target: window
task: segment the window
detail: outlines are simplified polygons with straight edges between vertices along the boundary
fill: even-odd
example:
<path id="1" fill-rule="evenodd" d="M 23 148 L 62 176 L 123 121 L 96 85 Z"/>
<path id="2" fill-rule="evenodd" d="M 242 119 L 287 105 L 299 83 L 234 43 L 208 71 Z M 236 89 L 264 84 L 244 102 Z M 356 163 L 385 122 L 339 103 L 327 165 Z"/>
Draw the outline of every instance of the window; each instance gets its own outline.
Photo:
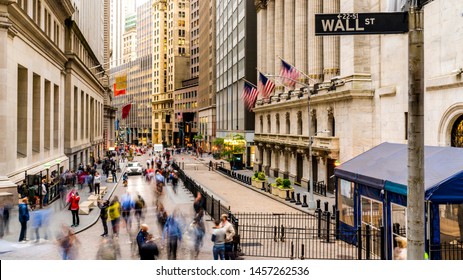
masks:
<path id="1" fill-rule="evenodd" d="M 267 115 L 267 131 L 270 135 L 271 131 L 271 119 L 270 115 Z"/>
<path id="2" fill-rule="evenodd" d="M 297 116 L 297 133 L 298 135 L 302 135 L 302 112 L 300 111 L 298 111 Z"/>
<path id="3" fill-rule="evenodd" d="M 338 184 L 339 188 L 338 195 L 338 206 L 340 210 L 340 220 L 344 223 L 353 227 L 354 225 L 354 183 L 347 181 L 343 179 L 339 179 Z"/>
<path id="4" fill-rule="evenodd" d="M 397 204 L 391 203 L 391 211 L 392 233 L 392 240 L 393 242 L 391 250 L 393 250 L 396 246 L 397 248 L 397 240 L 396 242 L 397 237 L 402 237 L 406 238 L 407 236 L 407 226 L 406 221 L 407 223 L 407 218 L 406 207 Z"/>
<path id="5" fill-rule="evenodd" d="M 280 120 L 278 112 L 276 115 L 276 134 L 279 134 L 280 132 Z"/>
<path id="6" fill-rule="evenodd" d="M 286 134 L 290 134 L 290 114 L 288 111 L 286 114 Z"/>

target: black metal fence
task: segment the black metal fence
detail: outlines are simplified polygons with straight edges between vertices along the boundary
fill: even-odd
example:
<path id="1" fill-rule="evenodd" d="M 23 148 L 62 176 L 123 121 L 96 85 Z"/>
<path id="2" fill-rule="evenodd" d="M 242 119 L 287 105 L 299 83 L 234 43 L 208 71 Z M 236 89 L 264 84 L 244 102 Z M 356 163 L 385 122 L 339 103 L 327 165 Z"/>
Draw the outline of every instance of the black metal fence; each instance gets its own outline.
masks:
<path id="1" fill-rule="evenodd" d="M 234 219 L 233 215 L 230 211 L 230 207 L 223 205 L 220 200 L 215 199 L 213 195 L 209 195 L 199 184 L 185 174 L 179 167 L 176 163 L 173 163 L 172 166 L 174 169 L 178 171 L 179 177 L 183 182 L 185 188 L 188 190 L 196 197 L 197 193 L 201 193 L 202 199 L 202 206 L 206 213 L 213 219 L 220 219 L 221 214 L 229 214 L 230 220 Z"/>
<path id="2" fill-rule="evenodd" d="M 430 246 L 430 254 L 429 258 L 433 260 L 463 260 L 463 242 L 461 241 L 455 241 L 457 240 L 450 242 L 441 242 L 441 244 L 433 245 Z"/>
<path id="3" fill-rule="evenodd" d="M 332 220 L 330 212 L 324 212 L 318 209 L 316 215 L 301 213 L 237 213 L 233 216 L 239 219 L 240 248 L 244 255 L 264 257 L 298 259 L 353 259 L 357 260 L 368 259 L 385 259 L 384 247 L 377 244 L 384 244 L 384 230 L 374 231 L 368 226 L 363 230 L 361 228 L 349 232 L 336 230 L 336 219 Z"/>

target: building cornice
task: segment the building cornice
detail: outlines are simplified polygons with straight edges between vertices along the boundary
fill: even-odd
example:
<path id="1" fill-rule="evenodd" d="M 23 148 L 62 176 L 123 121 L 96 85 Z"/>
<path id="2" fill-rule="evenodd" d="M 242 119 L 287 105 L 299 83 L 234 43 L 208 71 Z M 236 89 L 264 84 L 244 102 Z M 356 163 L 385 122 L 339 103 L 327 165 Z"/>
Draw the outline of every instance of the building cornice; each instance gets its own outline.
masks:
<path id="1" fill-rule="evenodd" d="M 17 36 L 23 37 L 25 42 L 30 45 L 30 47 L 42 53 L 44 57 L 48 59 L 57 65 L 57 67 L 62 68 L 66 62 L 67 59 L 64 53 L 40 28 L 19 6 L 15 5 L 10 5 L 9 8 L 10 16 L 10 20 L 13 26 L 9 28 L 14 30 L 14 35 Z"/>
<path id="2" fill-rule="evenodd" d="M 90 85 L 94 88 L 95 92 L 98 92 L 103 97 L 106 91 L 105 88 L 97 78 L 90 71 L 86 66 L 75 53 L 69 53 L 65 56 L 69 59 L 66 63 L 66 68 L 68 75 L 70 70 L 73 71 L 83 78 L 83 80 L 88 81 Z"/>
<path id="3" fill-rule="evenodd" d="M 70 0 L 59 0 L 61 1 L 53 0 L 46 0 L 47 3 L 53 12 L 53 14 L 57 16 L 60 21 L 60 22 L 64 22 L 67 18 L 71 17 L 75 11 L 75 10 Z"/>

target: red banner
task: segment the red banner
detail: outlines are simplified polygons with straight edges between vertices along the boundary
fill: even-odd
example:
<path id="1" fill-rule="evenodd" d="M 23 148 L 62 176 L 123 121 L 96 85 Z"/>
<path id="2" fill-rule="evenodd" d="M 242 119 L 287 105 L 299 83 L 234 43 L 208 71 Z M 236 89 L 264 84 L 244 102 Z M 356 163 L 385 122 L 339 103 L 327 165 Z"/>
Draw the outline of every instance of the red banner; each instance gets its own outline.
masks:
<path id="1" fill-rule="evenodd" d="M 131 109 L 131 105 L 132 105 L 131 103 L 126 105 L 122 108 L 122 119 L 128 118 L 127 117 Z"/>
<path id="2" fill-rule="evenodd" d="M 114 95 L 115 97 L 119 95 L 123 95 L 126 94 L 126 89 L 117 90 L 117 88 L 116 84 L 112 85 L 114 86 Z"/>

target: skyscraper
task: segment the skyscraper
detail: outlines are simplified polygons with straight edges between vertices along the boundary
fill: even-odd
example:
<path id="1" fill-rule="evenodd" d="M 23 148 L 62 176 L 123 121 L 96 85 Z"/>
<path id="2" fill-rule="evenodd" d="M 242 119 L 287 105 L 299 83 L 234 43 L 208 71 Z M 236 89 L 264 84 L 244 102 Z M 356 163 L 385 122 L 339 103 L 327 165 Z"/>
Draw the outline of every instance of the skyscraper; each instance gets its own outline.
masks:
<path id="1" fill-rule="evenodd" d="M 257 75 L 256 70 L 256 64 L 257 60 L 256 53 L 256 10 L 253 1 L 240 0 L 227 2 L 223 1 L 216 1 L 216 46 L 217 74 L 217 94 L 216 98 L 217 114 L 217 136 L 226 139 L 231 137 L 235 134 L 239 134 L 245 138 L 246 142 L 246 154 L 244 160 L 247 166 L 252 165 L 254 152 L 253 151 L 252 144 L 254 133 L 254 113 L 245 109 L 243 102 L 240 97 L 245 79 L 255 84 Z"/>

